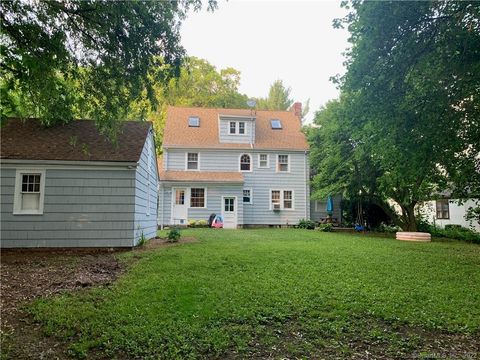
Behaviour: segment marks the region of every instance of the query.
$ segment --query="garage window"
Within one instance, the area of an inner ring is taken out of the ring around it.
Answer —
[[[16,175],[14,205],[14,214],[35,215],[39,215],[43,214],[43,210],[45,181],[45,170],[17,170]]]

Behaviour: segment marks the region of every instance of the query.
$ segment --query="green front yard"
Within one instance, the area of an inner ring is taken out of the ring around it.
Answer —
[[[140,252],[131,252],[121,255],[127,261],[137,257],[129,271],[112,287],[78,292],[35,302],[29,309],[44,326],[46,332],[70,343],[72,354],[148,358],[184,358],[213,357],[225,358],[266,357],[364,357],[372,354],[389,358],[436,353],[472,355],[479,345],[480,327],[480,246],[457,242],[408,243],[389,239],[291,229],[223,230],[199,229],[184,231],[183,235],[196,236],[198,242]]]

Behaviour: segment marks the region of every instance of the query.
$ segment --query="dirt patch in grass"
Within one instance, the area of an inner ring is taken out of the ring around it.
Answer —
[[[176,242],[169,242],[168,238],[161,237],[157,237],[146,242],[145,245],[135,249],[135,251],[149,250],[163,247],[167,247],[185,243],[190,243],[199,241],[194,237],[187,237],[183,236]]]
[[[2,250],[1,255],[0,287],[1,295],[0,299],[2,354],[8,354],[8,358],[17,359],[44,358],[52,359],[65,357],[65,349],[63,345],[52,338],[45,337],[38,324],[23,310],[23,306],[35,298],[88,287],[109,285],[124,271],[126,266],[117,259],[116,253],[123,250],[90,249],[60,250],[18,250]]]
[[[133,249],[14,249],[1,251],[0,260],[1,265],[0,274],[0,307],[1,319],[0,336],[2,350],[0,354],[0,358],[6,357],[13,359],[62,359],[68,357],[68,344],[64,344],[53,337],[46,337],[41,326],[24,310],[24,306],[34,299],[90,287],[109,286],[126,270],[129,264],[118,260],[117,254]],[[143,246],[132,250],[138,252],[185,243],[190,243],[198,240],[193,237],[182,237],[177,243],[169,243],[166,238],[156,238],[149,241]],[[138,259],[134,255],[133,260]]]

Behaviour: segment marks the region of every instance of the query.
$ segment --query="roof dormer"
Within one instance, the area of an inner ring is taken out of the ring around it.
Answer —
[[[225,115],[219,114],[218,119],[218,125],[219,139],[221,143],[232,143],[253,144],[255,137],[255,124],[256,116],[252,114],[251,116],[239,115]]]

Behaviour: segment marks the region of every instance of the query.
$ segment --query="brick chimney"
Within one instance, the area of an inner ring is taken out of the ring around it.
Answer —
[[[294,114],[296,116],[301,120],[302,114],[302,103],[300,102],[295,102],[290,109]]]

